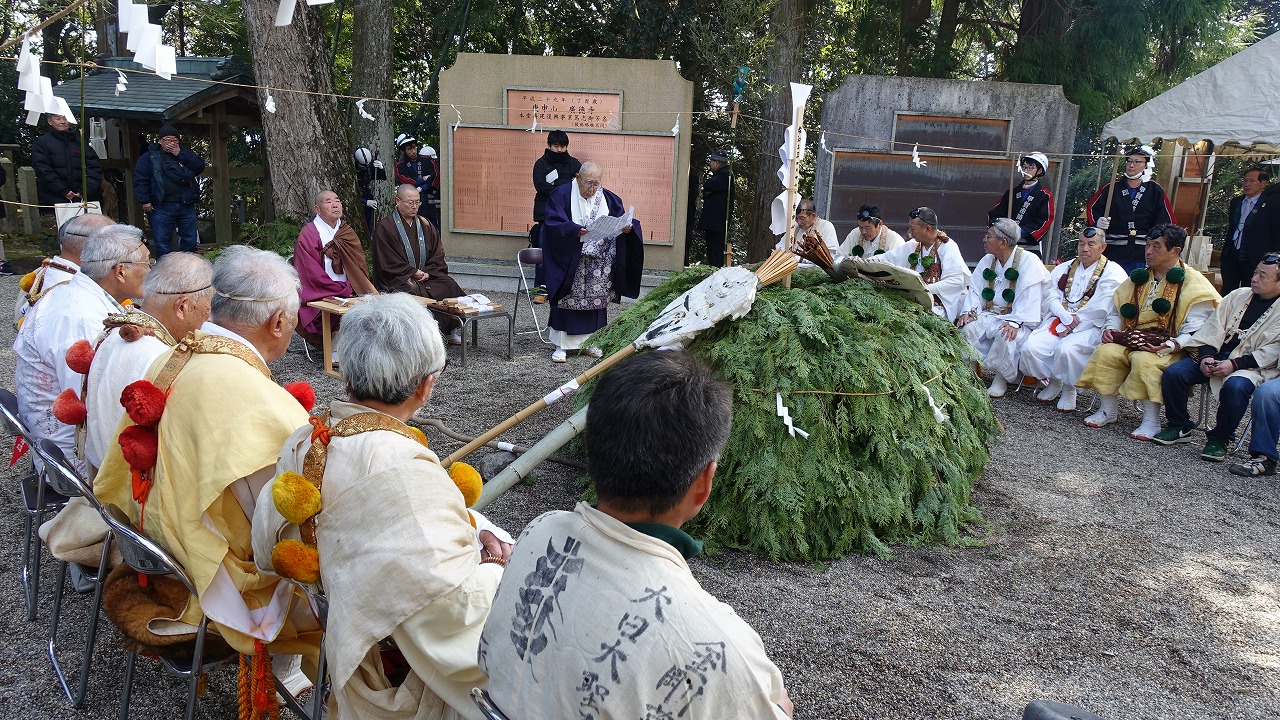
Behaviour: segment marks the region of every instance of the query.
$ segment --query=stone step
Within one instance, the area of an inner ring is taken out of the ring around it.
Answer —
[[[514,261],[507,263],[496,260],[459,257],[448,257],[447,261],[449,266],[449,273],[467,292],[513,292],[518,286],[518,270]],[[671,273],[646,269],[641,278],[641,295],[664,282]],[[533,270],[526,270],[531,283]]]

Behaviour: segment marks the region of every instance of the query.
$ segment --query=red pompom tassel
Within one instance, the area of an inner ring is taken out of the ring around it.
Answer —
[[[122,392],[120,401],[130,419],[138,425],[151,426],[159,422],[166,404],[166,395],[150,381],[144,380],[138,380],[126,386]]]
[[[92,346],[88,340],[80,339],[75,342],[67,351],[65,355],[65,361],[68,367],[75,372],[81,374],[88,374],[94,355],[94,351]]]
[[[123,456],[131,469],[141,472],[152,469],[156,465],[158,454],[158,435],[153,428],[137,425],[133,425],[122,430],[118,438],[118,442],[121,448]]]
[[[58,421],[68,425],[78,425],[86,421],[87,415],[87,408],[72,389],[67,389],[58,395],[53,404],[52,409],[53,414]]]
[[[283,386],[302,406],[309,413],[315,405],[316,397],[314,389],[307,382],[299,381],[286,384]]]

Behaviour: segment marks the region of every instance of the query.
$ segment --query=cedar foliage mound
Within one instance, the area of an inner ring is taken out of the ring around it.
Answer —
[[[720,462],[712,495],[700,515],[685,528],[714,546],[746,549],[776,560],[805,561],[834,558],[853,552],[889,556],[889,544],[963,544],[962,527],[981,518],[970,492],[988,458],[987,443],[995,437],[996,425],[989,399],[971,369],[962,361],[969,344],[951,324],[903,299],[858,280],[832,284],[821,270],[795,272],[791,290],[776,285],[761,289],[750,313],[739,321],[725,321],[699,336],[688,349],[714,367],[735,389],[733,428]],[[711,268],[696,266],[676,275],[629,308],[589,341],[611,354],[636,338],[668,302],[710,274]],[[809,438],[791,437],[776,412],[776,392],[780,391],[796,427],[809,431]],[[951,419],[938,424],[920,384],[924,381]],[[861,397],[830,393],[867,393]]]

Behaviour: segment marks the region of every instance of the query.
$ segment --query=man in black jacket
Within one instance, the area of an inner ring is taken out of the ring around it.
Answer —
[[[548,135],[547,142],[548,146],[542,157],[536,161],[533,170],[533,180],[535,191],[533,214],[534,224],[529,232],[529,242],[531,247],[542,247],[542,224],[545,219],[545,207],[552,190],[574,179],[580,168],[580,162],[568,153],[569,139],[567,133],[562,130],[552,130]],[[535,270],[535,284],[539,290],[540,298],[545,283],[544,276],[544,267],[540,263]]]
[[[1267,253],[1280,250],[1280,191],[1280,187],[1269,187],[1269,173],[1259,168],[1245,170],[1242,180],[1243,194],[1232,199],[1229,208],[1229,223],[1220,261],[1222,276],[1222,295],[1249,284],[1254,269]]]
[[[1038,151],[1020,157],[1019,165],[1023,180],[1020,186],[1011,189],[1015,196],[1010,203],[1010,191],[1006,191],[997,203],[988,213],[988,226],[992,226],[997,219],[1007,217],[1015,220],[1021,228],[1021,236],[1016,243],[1039,255],[1041,241],[1052,225],[1055,213],[1053,197],[1041,181],[1047,172],[1049,164],[1046,156]]]
[[[167,122],[159,131],[158,138],[138,160],[134,170],[133,182],[136,196],[149,218],[155,247],[154,257],[158,258],[175,249],[187,252],[195,252],[198,242],[195,206],[200,194],[200,187],[196,178],[205,168],[206,162],[188,148],[181,145],[178,130]],[[171,247],[176,228],[179,248]]]
[[[102,173],[98,157],[92,147],[85,143],[77,130],[72,130],[70,120],[62,115],[50,114],[47,119],[51,131],[32,143],[32,165],[36,175],[38,202],[41,206],[51,206],[58,203],[101,200],[100,192]],[[52,207],[42,207],[40,213],[52,219],[54,212]]]
[[[706,264],[713,267],[723,267],[725,263],[726,236],[728,223],[732,208],[732,179],[727,156],[723,151],[715,151],[709,157],[711,174],[703,183],[702,190],[703,206],[698,226],[703,232],[706,244]]]
[[[1161,225],[1176,223],[1169,199],[1163,188],[1153,179],[1154,167],[1154,151],[1145,145],[1128,149],[1125,156],[1124,177],[1100,186],[1087,204],[1086,223],[1106,232],[1107,242],[1106,257],[1118,263],[1127,273],[1145,264],[1145,248],[1149,231]],[[1110,215],[1106,209],[1110,201]]]

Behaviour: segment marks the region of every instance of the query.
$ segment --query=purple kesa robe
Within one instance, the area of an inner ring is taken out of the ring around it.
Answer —
[[[301,302],[298,325],[299,331],[304,335],[318,336],[322,329],[318,310],[308,307],[306,303],[328,297],[351,297],[358,295],[377,293],[369,279],[359,238],[347,223],[341,224],[332,242],[322,250],[319,232],[312,221],[303,226],[295,243],[293,262],[301,283],[299,294]],[[345,273],[346,279],[342,281],[334,280],[325,270],[326,255],[337,273]]]

